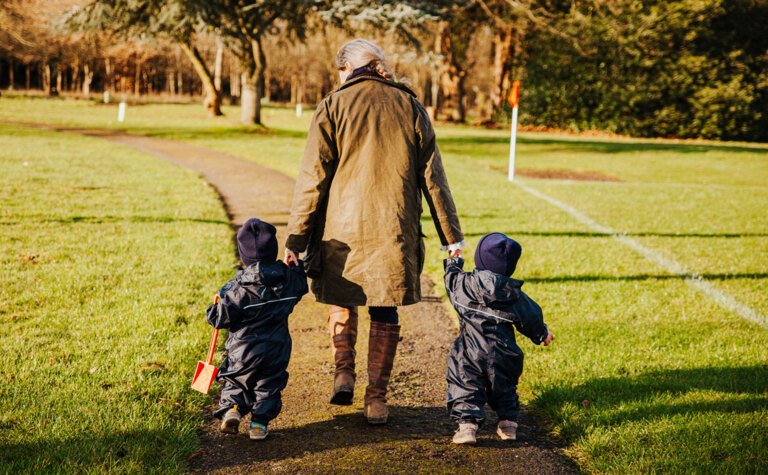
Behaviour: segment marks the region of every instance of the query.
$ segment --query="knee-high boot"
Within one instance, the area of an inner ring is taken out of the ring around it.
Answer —
[[[335,367],[333,393],[330,402],[337,405],[351,405],[353,399],[355,379],[355,347],[357,336],[358,316],[357,307],[342,307],[330,305],[329,328],[332,339],[332,351]]]
[[[383,424],[387,422],[388,414],[386,394],[399,340],[400,326],[395,324],[371,322],[369,341],[368,366],[369,383],[366,389],[364,414],[368,422],[372,424]]]

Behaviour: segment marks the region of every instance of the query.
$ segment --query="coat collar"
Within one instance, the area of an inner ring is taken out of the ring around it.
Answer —
[[[374,80],[402,90],[416,98],[416,94],[411,89],[401,84],[385,79],[374,73],[362,73],[348,80],[339,87],[336,91],[337,92],[367,80]]]

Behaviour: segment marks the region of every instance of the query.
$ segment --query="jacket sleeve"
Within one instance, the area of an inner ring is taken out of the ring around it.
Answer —
[[[239,322],[241,318],[239,308],[233,299],[233,292],[237,290],[238,284],[232,279],[222,287],[219,292],[219,301],[209,306],[206,312],[206,319],[209,324],[215,328],[222,329],[227,329],[234,323]]]
[[[290,271],[292,276],[295,283],[296,291],[297,302],[309,291],[307,281],[307,277],[306,272],[304,268],[304,263],[302,260],[298,260],[299,264],[294,266],[290,266]]]
[[[459,281],[463,273],[464,260],[461,258],[450,258],[448,259],[444,259],[444,267],[445,271],[444,282],[449,298],[453,299],[453,295],[457,288],[460,284]]]
[[[418,153],[419,167],[418,172],[419,186],[426,199],[442,245],[446,246],[452,244],[460,243],[464,240],[455,206],[443,166],[440,152],[437,146],[433,126],[424,108],[414,98],[413,103],[417,111],[416,118],[416,131],[418,139]]]
[[[534,343],[538,345],[545,340],[548,333],[548,329],[543,319],[542,309],[537,303],[521,290],[520,293],[520,298],[516,300],[512,307],[512,310],[516,317],[514,325],[518,331],[527,337]]]
[[[302,252],[306,250],[311,232],[326,196],[336,168],[338,157],[338,152],[335,140],[335,128],[330,117],[328,106],[328,98],[320,103],[313,118],[309,131],[300,171],[295,185],[290,217],[288,222],[287,231],[288,236],[285,247],[295,252]]]

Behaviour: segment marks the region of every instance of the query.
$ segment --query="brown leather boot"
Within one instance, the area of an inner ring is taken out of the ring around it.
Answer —
[[[399,340],[400,326],[394,324],[371,322],[369,341],[368,366],[369,383],[366,389],[364,414],[369,424],[385,424],[388,418],[388,414],[386,394]]]
[[[353,400],[355,379],[355,347],[357,335],[358,316],[357,307],[342,307],[330,305],[329,328],[332,339],[332,352],[335,364],[334,383],[333,393],[330,403],[337,405],[351,405]]]

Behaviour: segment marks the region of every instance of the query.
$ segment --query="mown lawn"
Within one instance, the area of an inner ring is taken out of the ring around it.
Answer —
[[[441,126],[437,134],[469,244],[469,261],[478,238],[488,231],[502,231],[522,242],[525,251],[516,276],[527,281],[525,288],[541,304],[557,341],[546,349],[523,343],[527,356],[521,391],[526,402],[546,419],[584,471],[616,473],[753,473],[768,470],[768,357],[765,327],[747,322],[687,284],[683,278],[651,262],[614,238],[594,230],[564,211],[506,181],[507,131]],[[588,139],[522,133],[517,162],[520,169],[599,174],[612,182],[521,178],[523,183],[582,212],[601,225],[622,233],[681,265],[765,317],[768,311],[768,147],[760,145]],[[24,120],[114,128],[177,139],[223,151],[296,175],[310,113],[297,120],[288,109],[266,109],[265,120],[271,131],[236,126],[236,110],[227,107],[228,118],[208,120],[198,105],[131,106],[125,125],[115,123],[116,107],[61,100],[0,99],[0,120]],[[428,271],[439,282],[441,263],[433,230],[428,241]]]
[[[202,407],[207,398],[188,389],[195,361],[203,357],[209,333],[199,316],[214,289],[229,275],[234,258],[228,221],[213,190],[197,177],[167,163],[109,142],[71,134],[0,125],[0,256],[3,271],[0,275],[0,337],[3,345],[0,376],[0,473],[162,472],[183,472],[189,454],[195,449],[202,424]]]

